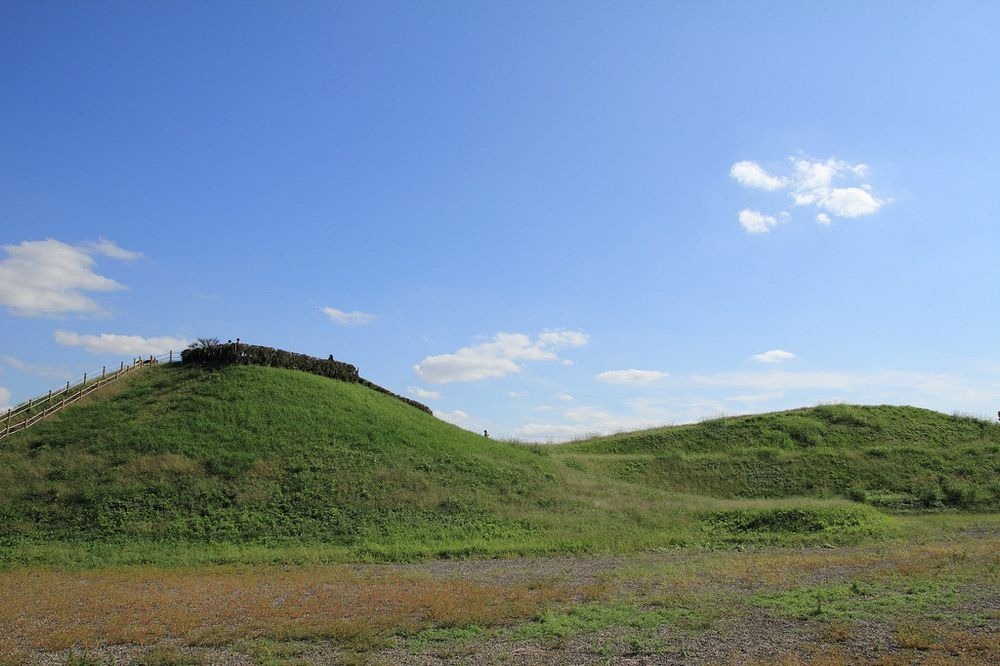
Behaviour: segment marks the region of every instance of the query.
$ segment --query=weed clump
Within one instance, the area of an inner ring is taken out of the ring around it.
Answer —
[[[733,509],[710,513],[704,520],[705,527],[708,531],[725,539],[743,540],[750,536],[764,537],[774,535],[779,538],[784,535],[821,535],[834,539],[854,537],[879,533],[886,527],[886,517],[867,507],[844,506],[840,507],[812,507]]]

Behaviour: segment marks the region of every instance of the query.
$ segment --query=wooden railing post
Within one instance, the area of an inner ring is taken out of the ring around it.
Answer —
[[[75,397],[81,397],[116,379],[134,369],[159,364],[162,357],[150,354],[148,358],[140,356],[134,357],[131,365],[126,365],[125,361],[120,361],[118,370],[108,373],[107,366],[102,366],[99,377],[94,373],[84,373],[80,383],[74,386],[71,380],[66,381],[66,385],[58,390],[49,389],[45,397],[29,398],[23,408],[18,408],[18,414],[24,413],[24,419],[17,424],[19,429],[25,429],[50,414],[66,407],[71,402],[70,393],[72,388],[79,388]],[[14,408],[9,406],[5,420],[0,410],[0,440],[18,429],[14,428],[13,418]],[[167,352],[168,363],[174,363],[173,349]],[[32,410],[37,409],[39,404],[43,405],[40,412],[33,417]],[[52,398],[61,394],[59,405],[53,403]],[[92,375],[93,386],[87,387],[88,375]]]

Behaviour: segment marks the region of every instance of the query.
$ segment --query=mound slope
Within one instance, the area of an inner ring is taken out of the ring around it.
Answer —
[[[506,555],[561,552],[615,552],[696,543],[822,543],[849,541],[893,529],[884,509],[993,509],[999,504],[1000,429],[971,420],[904,408],[826,407],[634,433],[561,446],[529,446],[492,440],[462,430],[372,387],[291,370],[248,365],[209,368],[187,364],[147,368],[28,430],[5,439],[0,449],[0,566],[47,562],[62,566],[96,566],[107,562],[312,561]]]
[[[670,490],[719,497],[772,498],[798,496],[839,496],[893,510],[928,510],[932,509],[995,510],[1000,507],[1000,427],[985,420],[961,416],[950,416],[929,410],[910,407],[841,405],[837,404],[777,413],[715,419],[697,424],[622,434],[559,447],[559,455],[593,472],[614,478]]]
[[[9,527],[3,539],[100,540],[318,541],[358,546],[428,541],[422,532],[434,533],[436,542],[473,543],[480,537],[516,537],[524,529],[507,508],[528,497],[537,502],[550,494],[554,485],[553,462],[525,448],[478,437],[368,387],[289,370],[250,366],[230,366],[212,370],[187,365],[151,368],[104,395],[9,439],[0,454],[0,520]]]

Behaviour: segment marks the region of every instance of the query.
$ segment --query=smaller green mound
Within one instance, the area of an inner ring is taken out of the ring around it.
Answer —
[[[951,448],[957,445],[1000,445],[1000,429],[987,420],[957,415],[950,416],[930,410],[905,406],[869,406],[837,404],[773,413],[717,418],[694,424],[618,434],[568,445],[569,449],[582,453],[609,453],[624,454],[676,452],[692,453],[733,452],[747,447],[783,450],[797,450],[819,447],[864,450],[873,447],[890,447]]]
[[[725,541],[770,540],[786,538],[791,535],[828,535],[831,540],[837,541],[884,533],[891,520],[869,507],[845,505],[828,507],[780,507],[744,508],[716,511],[708,514],[703,521],[705,530]]]
[[[947,415],[925,409],[891,406],[828,405],[785,412],[714,419],[696,424],[626,433],[566,445],[554,451],[569,467],[623,481],[675,492],[730,499],[753,499],[801,497],[845,498],[895,512],[950,510],[977,511],[1000,509],[1000,427],[982,419]]]

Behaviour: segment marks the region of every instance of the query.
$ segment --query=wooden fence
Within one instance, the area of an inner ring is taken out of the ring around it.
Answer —
[[[85,373],[82,378],[75,383],[67,381],[66,385],[50,391],[45,395],[30,399],[15,408],[8,409],[0,424],[0,439],[29,427],[104,386],[138,369],[154,364],[181,362],[180,354],[172,351],[162,355],[145,358],[136,358],[129,364],[122,361],[119,368],[108,372],[106,365],[99,372]]]

